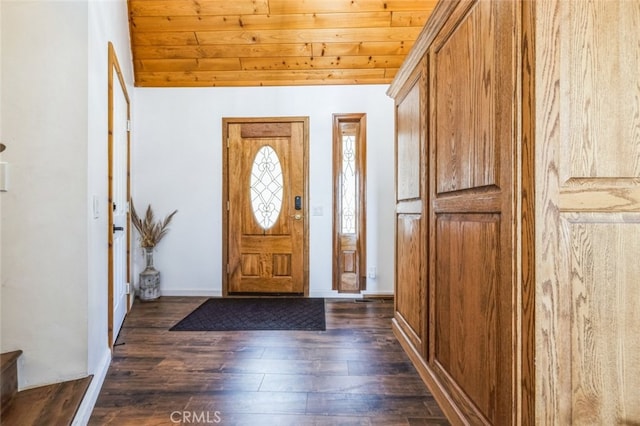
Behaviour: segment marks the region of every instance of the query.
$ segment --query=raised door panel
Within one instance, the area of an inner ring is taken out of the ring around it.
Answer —
[[[421,194],[420,190],[421,186],[420,172],[421,158],[421,131],[422,127],[420,117],[421,94],[420,85],[416,83],[411,88],[407,94],[397,106],[397,198],[399,201],[419,198]]]
[[[498,345],[501,333],[497,305],[500,277],[498,244],[499,240],[500,216],[496,214],[457,214],[439,216],[436,227],[437,237],[435,256],[437,286],[435,292],[436,317],[435,350],[435,367],[443,377],[450,378],[478,408],[485,419],[494,424],[497,419],[497,370],[504,367]]]
[[[435,89],[435,103],[434,108],[438,124],[435,128],[436,135],[437,193],[443,193],[483,187],[497,184],[499,160],[495,124],[496,104],[498,98],[498,87],[494,39],[495,23],[491,16],[491,2],[482,2],[473,7],[469,13],[455,28],[447,38],[439,41],[434,63]]]
[[[640,338],[637,333],[640,322],[640,263],[636,260],[640,250],[640,214],[628,215],[575,214],[562,216],[560,229],[565,232],[567,237],[562,243],[562,258],[566,275],[560,278],[568,284],[559,288],[558,306],[572,321],[563,323],[558,331],[564,337],[559,340],[559,362],[571,368],[558,369],[560,394],[572,396],[566,409],[571,412],[570,424],[637,424],[640,419]]]
[[[395,317],[394,324],[402,330],[404,337],[424,360],[427,356],[427,298],[426,277],[427,217],[423,211],[427,204],[425,197],[426,192],[425,159],[425,84],[426,62],[422,60],[414,70],[396,99],[396,181],[397,187],[396,230]]]
[[[424,355],[425,349],[423,340],[425,323],[425,295],[424,280],[422,276],[422,263],[424,259],[422,236],[422,220],[421,215],[403,215],[397,217],[397,251],[396,255],[397,283],[395,298],[396,304],[396,312],[395,316],[398,324],[402,329],[418,352]]]
[[[563,181],[579,178],[640,178],[640,101],[638,97],[640,65],[640,3],[636,1],[601,1],[582,4],[573,2],[562,4],[560,54],[562,61],[560,72],[561,85],[567,95],[562,97],[561,122],[562,137],[565,142],[562,147],[561,168]]]
[[[518,401],[513,391],[519,379],[520,351],[517,347],[518,312],[517,297],[519,286],[516,248],[518,215],[515,210],[518,182],[516,173],[518,158],[515,114],[517,110],[516,90],[517,18],[517,3],[500,1],[461,1],[428,50],[430,69],[430,148],[430,196],[432,201],[430,215],[430,267],[429,275],[431,328],[429,328],[431,365],[445,391],[466,419],[472,423],[511,424],[516,422]]]
[[[536,62],[545,66],[537,75],[537,118],[537,141],[536,218],[538,239],[536,243],[536,312],[537,330],[536,341],[536,413],[542,424],[640,424],[640,338],[638,332],[640,321],[640,296],[638,256],[640,252],[640,86],[638,78],[640,65],[640,2],[600,0],[588,2],[560,2],[556,5],[537,3],[538,33]]]

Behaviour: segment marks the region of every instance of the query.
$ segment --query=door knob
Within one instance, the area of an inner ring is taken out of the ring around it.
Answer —
[[[302,215],[300,214],[294,214],[296,215],[292,215],[290,216],[296,220],[302,220]]]

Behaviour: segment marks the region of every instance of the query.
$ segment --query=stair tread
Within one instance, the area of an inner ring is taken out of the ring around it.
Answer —
[[[1,425],[36,425],[43,424],[70,425],[84,396],[93,376],[21,391],[16,394],[11,405],[0,421]]]
[[[10,367],[18,357],[22,354],[22,350],[15,350],[17,351],[13,351],[5,353],[0,354],[0,372],[4,372],[6,368]]]
[[[14,397],[17,391],[18,382],[17,363],[18,358],[22,353],[21,349],[14,351],[0,354],[0,416],[3,416],[11,406]]]

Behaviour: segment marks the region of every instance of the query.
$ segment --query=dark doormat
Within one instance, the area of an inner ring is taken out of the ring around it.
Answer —
[[[190,314],[170,329],[172,331],[220,331],[253,330],[326,330],[324,298],[210,298],[197,308]]]

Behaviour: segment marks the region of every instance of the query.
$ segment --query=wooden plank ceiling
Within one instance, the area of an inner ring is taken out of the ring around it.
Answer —
[[[130,28],[136,86],[149,87],[264,86],[344,84],[390,84],[438,0],[128,0]]]

